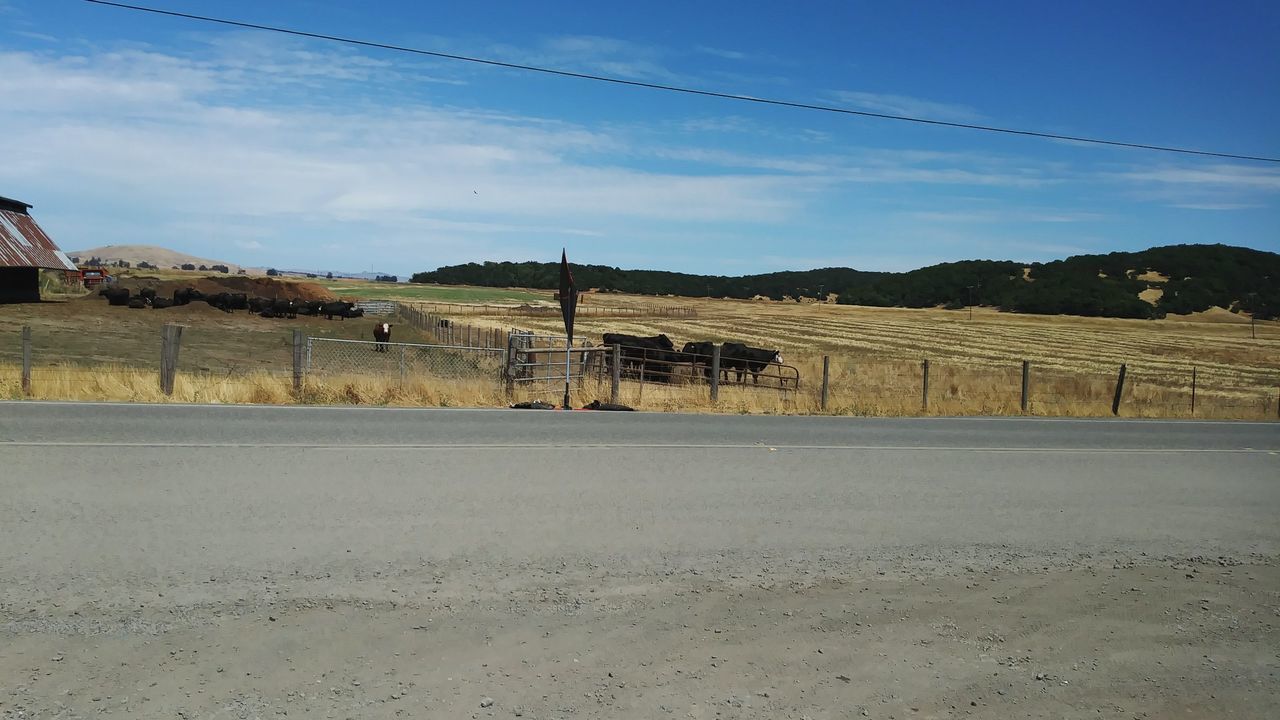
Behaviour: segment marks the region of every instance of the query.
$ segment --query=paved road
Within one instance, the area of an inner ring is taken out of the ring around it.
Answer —
[[[627,569],[790,556],[870,558],[937,552],[982,554],[994,547],[1035,559],[1065,553],[1276,554],[1280,543],[1280,424],[1005,419],[883,419],[728,417],[620,413],[48,404],[0,403],[0,567],[24,577],[27,592],[101,577],[94,594],[127,596],[133,586],[286,572],[351,581],[372,566],[465,561],[481,566],[564,559]]]

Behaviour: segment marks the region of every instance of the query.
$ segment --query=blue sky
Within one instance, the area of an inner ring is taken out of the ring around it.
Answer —
[[[484,260],[556,260],[563,245],[573,261],[729,275],[836,265],[897,271],[949,260],[991,258],[1031,261],[1173,243],[1220,242],[1280,252],[1280,166],[1021,138],[633,89],[138,14],[72,0],[0,0],[0,131],[6,139],[0,193],[34,204],[36,217],[66,250],[109,244],[153,244],[246,265],[407,273],[453,263]],[[976,3],[730,2],[600,4],[301,0],[151,0],[139,4],[559,69],[895,114],[1246,154],[1280,156],[1280,6],[1273,2]]]

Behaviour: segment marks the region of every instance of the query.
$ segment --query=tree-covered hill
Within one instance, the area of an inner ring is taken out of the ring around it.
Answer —
[[[1216,306],[1256,313],[1260,319],[1280,316],[1280,254],[1217,244],[1164,246],[1136,252],[1076,256],[1051,262],[1026,264],[1010,261],[975,260],[941,264],[901,273],[864,272],[846,268],[827,268],[734,277],[622,269],[597,265],[573,266],[578,286],[638,294],[728,297],[817,298],[835,291],[840,303],[889,307],[963,307],[971,302],[1014,312],[1138,318],[1149,318],[1200,311]],[[485,263],[444,267],[413,275],[412,282],[503,287],[556,288],[559,275],[558,263]],[[1154,304],[1140,298],[1140,293],[1153,288],[1164,292]]]
[[[760,295],[779,300],[785,297],[819,297],[821,293],[831,293],[884,274],[858,271],[846,268],[831,268],[806,271],[793,271],[736,277],[699,275],[652,270],[623,270],[609,266],[575,264],[572,271],[578,287],[638,294],[723,297],[747,299]],[[412,275],[412,282],[500,287],[557,288],[559,283],[559,264],[530,262],[485,262],[443,267],[435,271]]]

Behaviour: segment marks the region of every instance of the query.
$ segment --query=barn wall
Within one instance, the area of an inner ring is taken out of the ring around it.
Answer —
[[[0,303],[40,302],[39,284],[39,272],[37,268],[31,267],[5,267],[0,269]]]

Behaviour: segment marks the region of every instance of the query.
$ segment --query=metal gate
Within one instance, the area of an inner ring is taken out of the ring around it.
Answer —
[[[566,380],[566,369],[569,381],[579,386],[590,371],[591,357],[606,348],[595,348],[585,341],[570,351],[566,368],[566,352],[567,336],[546,335],[513,329],[509,336],[508,378],[513,384],[520,385],[545,384],[548,388],[562,387]]]

